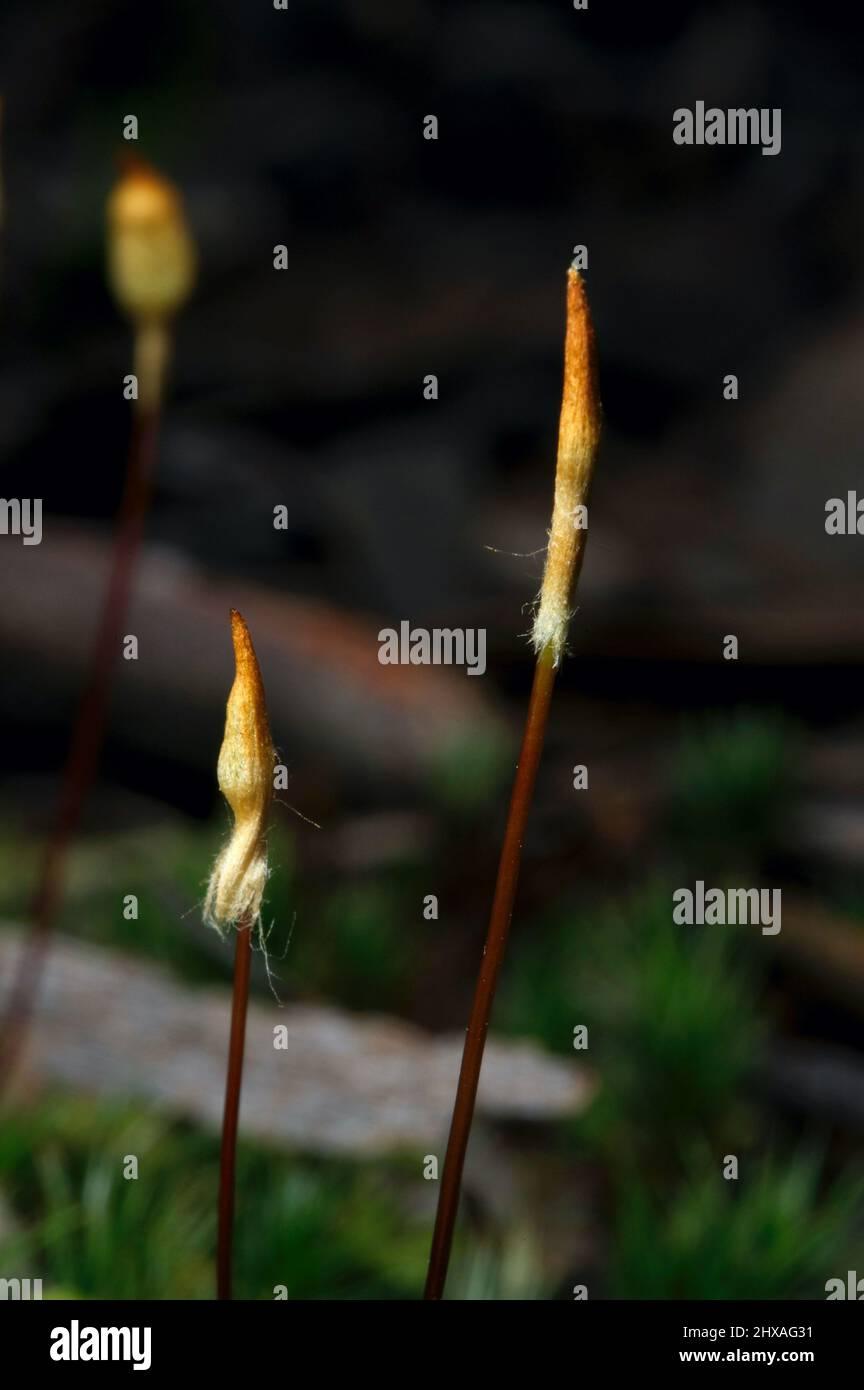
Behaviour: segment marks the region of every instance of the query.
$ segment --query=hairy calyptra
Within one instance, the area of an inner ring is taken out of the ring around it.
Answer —
[[[235,817],[231,837],[220,853],[213,868],[204,907],[205,921],[222,932],[242,921],[249,925],[257,923],[268,872],[266,826],[272,794],[275,753],[271,740],[262,679],[249,631],[240,613],[232,609],[231,617],[236,673],[227,704],[225,730],[217,767],[219,786]]]
[[[582,510],[587,500],[600,433],[600,413],[594,333],[582,276],[571,266],[567,279],[567,306],[562,404],[561,408],[553,512],[543,581],[531,639],[538,655],[549,646],[556,668],[563,655],[571,612],[572,595],[582,563],[586,528],[582,523]]]

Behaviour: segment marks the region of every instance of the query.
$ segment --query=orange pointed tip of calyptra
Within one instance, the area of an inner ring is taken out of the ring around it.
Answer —
[[[260,671],[254,647],[248,627],[241,613],[235,609],[230,609],[232,636],[238,679],[247,675],[260,683]]]
[[[594,331],[584,279],[580,271],[572,266],[568,272],[562,412],[559,445],[566,452],[592,452],[596,448],[600,426],[600,406],[597,373],[597,358]]]
[[[230,721],[233,708],[240,706],[244,713],[243,722],[247,731],[254,729],[256,739],[265,752],[269,746],[269,730],[263,683],[256,653],[249,629],[241,613],[233,607],[230,611],[232,639],[235,661],[235,680],[228,700],[228,716]]]

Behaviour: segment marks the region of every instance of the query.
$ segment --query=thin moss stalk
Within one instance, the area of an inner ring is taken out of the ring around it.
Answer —
[[[248,921],[241,921],[236,928],[231,1022],[221,1142],[218,1209],[217,1264],[217,1297],[221,1300],[231,1300],[233,1287],[233,1241],[236,1183],[236,1155],[245,1043],[252,947],[252,927]]]

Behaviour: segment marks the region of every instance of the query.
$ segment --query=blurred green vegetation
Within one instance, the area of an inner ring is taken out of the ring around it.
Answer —
[[[622,907],[557,913],[551,920],[516,931],[495,1023],[511,1032],[537,1036],[553,1051],[568,1051],[599,1072],[602,1084],[589,1127],[596,1138],[605,1133],[612,1147],[667,1152],[681,1131],[715,1132],[738,1106],[742,1083],[760,1033],[752,970],[736,934],[712,927],[683,929],[672,922],[672,887],[653,883]],[[588,1027],[588,1049],[573,1053],[574,1027]]]
[[[500,1240],[472,1241],[455,1247],[447,1282],[446,1298],[455,1301],[518,1301],[548,1299],[554,1296],[544,1269],[542,1252],[530,1226],[517,1224]]]
[[[483,811],[495,806],[499,797],[509,795],[509,783],[518,747],[506,733],[494,727],[484,732],[474,727],[469,734],[456,736],[443,751],[428,777],[428,788],[434,804],[459,821],[470,821]]]
[[[53,1097],[34,1110],[5,1110],[0,1125],[0,1191],[8,1209],[5,1234],[0,1230],[0,1263],[5,1270],[44,1279],[47,1296],[61,1288],[66,1296],[92,1298],[206,1298],[213,1297],[218,1141],[150,1114]],[[428,1219],[418,1219],[410,1199],[417,1182],[407,1180],[404,1163],[361,1163],[287,1156],[244,1141],[239,1150],[235,1274],[235,1296],[271,1300],[277,1287],[284,1287],[289,1298],[397,1298],[415,1295],[422,1285],[428,1253]],[[123,1177],[126,1156],[138,1157],[138,1179]]]
[[[273,936],[285,941],[284,923],[290,924],[283,961],[273,960],[274,971],[289,980],[293,989],[305,995],[319,995],[358,1009],[398,1010],[410,980],[420,927],[418,906],[419,890],[412,890],[413,873],[400,868],[387,874],[357,875],[328,886],[325,893],[301,897],[289,874],[272,873],[268,886],[265,920],[278,924]]]
[[[217,958],[202,945],[201,909],[209,868],[224,835],[224,825],[199,828],[178,821],[111,835],[82,838],[73,847],[68,858],[66,892],[58,926],[62,930],[93,943],[145,955],[191,981],[211,981],[225,978]],[[8,831],[0,839],[0,914],[13,920],[26,921],[27,904],[39,867],[39,846]],[[129,894],[137,897],[137,917],[128,916],[124,901]],[[230,954],[226,950],[225,970],[230,970]]]
[[[668,783],[668,829],[673,844],[688,863],[700,864],[706,872],[722,868],[741,869],[753,864],[770,848],[792,787],[801,733],[784,715],[744,710],[693,719],[685,727],[671,762]]]
[[[784,719],[746,713],[703,720],[689,728],[672,763],[666,828],[669,859],[688,868],[655,878],[618,904],[561,903],[538,921],[516,924],[496,1011],[496,1027],[539,1038],[548,1048],[582,1059],[600,1079],[596,1098],[586,1114],[567,1126],[570,1152],[605,1172],[609,1227],[607,1254],[599,1259],[598,1285],[604,1296],[627,1298],[820,1298],[827,1279],[844,1270],[864,1241],[864,1183],[845,1175],[830,1177],[798,1140],[781,1159],[765,1148],[773,1123],[749,1092],[750,1069],[772,1030],[763,985],[771,957],[759,948],[761,939],[733,927],[679,927],[672,922],[672,892],[684,882],[714,874],[715,880],[758,867],[773,845],[795,774],[797,736]],[[722,1157],[730,1152],[741,1158],[739,1179],[722,1178]],[[588,1049],[573,1051],[574,1027],[588,1027]]]
[[[738,1180],[723,1180],[720,1155],[703,1152],[699,1163],[671,1196],[659,1197],[634,1173],[619,1202],[611,1242],[607,1279],[609,1296],[620,1298],[671,1299],[824,1299],[827,1278],[842,1276],[862,1251],[861,1219],[864,1179],[847,1175],[828,1183],[820,1175],[820,1164],[809,1153],[754,1158],[742,1154]]]
[[[554,885],[532,921],[517,913],[493,1022],[495,1030],[535,1038],[552,1051],[585,1064],[600,1082],[587,1113],[546,1133],[544,1141],[575,1173],[601,1174],[596,1253],[589,1255],[591,1296],[650,1298],[822,1297],[826,1279],[860,1265],[864,1191],[835,1164],[815,1162],[810,1145],[826,1138],[807,1129],[786,1134],[749,1085],[752,1065],[775,1029],[766,985],[774,952],[759,935],[737,927],[679,927],[672,922],[672,892],[699,877],[721,884],[764,872],[795,777],[799,736],[784,719],[746,712],[692,722],[671,762],[658,862],[638,865],[630,891],[592,881],[575,897]],[[216,1140],[153,1115],[53,1097],[3,1116],[0,1126],[0,1256],[6,1268],[42,1276],[48,1288],[90,1297],[211,1297],[218,1151]],[[430,1188],[417,1182],[419,1163],[396,1158],[372,1163],[290,1155],[243,1142],[238,1156],[237,1295],[271,1299],[278,1285],[292,1298],[414,1298],[422,1287],[432,1218]],[[430,865],[407,862],[311,881],[297,870],[292,826],[280,820],[271,834],[271,874],[264,917],[277,992],[332,1000],[347,1008],[406,1013],[420,990],[430,937],[418,907],[429,884]],[[92,941],[145,954],[189,980],[228,980],[231,948],[201,926],[200,907],[209,866],[225,833],[224,817],[206,826],[162,826],[76,846],[62,927]],[[448,1296],[468,1299],[549,1298],[585,1276],[550,1279],[534,1228],[519,1215],[511,1229],[473,1224],[457,1241]],[[445,761],[435,794],[444,819],[487,833],[480,815],[500,766],[487,750],[460,749]],[[34,850],[9,831],[0,837],[0,913],[20,918],[35,866]],[[723,1156],[732,1152],[741,1162],[737,1182],[722,1178]],[[132,1153],[141,1161],[138,1181],[123,1180],[123,1155]],[[123,917],[123,898],[138,894],[138,920]],[[574,1028],[588,1027],[588,1050],[574,1050]],[[435,927],[447,942],[447,921]]]

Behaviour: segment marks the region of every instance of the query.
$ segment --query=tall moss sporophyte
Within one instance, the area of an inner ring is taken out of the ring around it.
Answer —
[[[487,1034],[516,896],[525,831],[542,751],[555,676],[565,650],[574,592],[584,554],[588,495],[600,433],[600,411],[594,336],[582,277],[573,265],[567,275],[564,375],[553,511],[544,575],[531,636],[536,653],[535,672],[504,834],[490,918],[467,1029],[441,1181],[424,1297],[433,1301],[443,1297],[459,1203],[462,1174],[469,1141]]]

